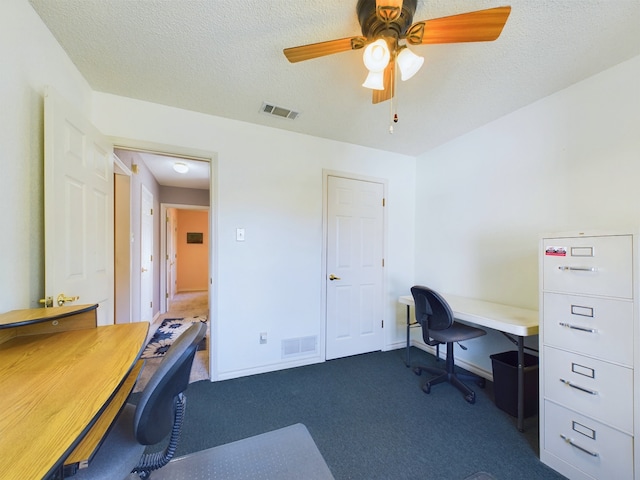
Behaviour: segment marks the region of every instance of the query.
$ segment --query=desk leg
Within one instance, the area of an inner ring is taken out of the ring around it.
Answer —
[[[518,377],[517,406],[518,417],[517,420],[517,427],[520,432],[524,432],[524,339],[521,335],[517,337],[518,355]]]
[[[406,321],[406,362],[405,360],[406,367],[410,367],[410,307],[411,306],[407,305],[406,310],[407,310]]]

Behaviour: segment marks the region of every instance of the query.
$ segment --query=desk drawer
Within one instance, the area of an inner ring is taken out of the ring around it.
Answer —
[[[543,239],[543,288],[547,291],[593,295],[610,296],[624,298],[632,298],[632,235],[626,235],[614,236],[562,238]]]
[[[544,379],[544,397],[610,425],[633,434],[633,370],[606,362],[545,346],[543,351],[544,355],[543,361],[545,370]]]
[[[562,348],[569,348],[574,351],[606,360],[631,366],[633,365],[633,303],[625,300],[575,296],[550,293],[544,293],[543,299],[544,337],[545,344]]]
[[[546,400],[545,408],[544,449],[572,465],[587,474],[597,479],[633,479],[633,440],[630,436],[577,413]]]

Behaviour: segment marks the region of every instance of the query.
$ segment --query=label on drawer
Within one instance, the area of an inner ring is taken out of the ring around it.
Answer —
[[[574,373],[585,376],[591,378],[595,378],[595,370],[592,368],[587,367],[576,363],[572,363],[571,366],[571,371]]]
[[[567,248],[563,246],[547,246],[545,249],[545,255],[550,256],[566,256],[567,252]]]

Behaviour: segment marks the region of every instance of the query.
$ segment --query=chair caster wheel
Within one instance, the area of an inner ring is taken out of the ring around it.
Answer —
[[[465,399],[468,403],[473,404],[474,404],[476,399],[475,392],[470,393],[472,394],[465,395]]]
[[[425,383],[422,387],[423,392],[427,394],[429,394],[431,389],[431,385],[429,383]]]
[[[423,371],[419,368],[414,368],[413,371],[415,375],[420,376],[422,372]]]

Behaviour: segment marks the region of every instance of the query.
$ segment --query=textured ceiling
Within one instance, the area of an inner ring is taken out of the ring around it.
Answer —
[[[511,4],[513,10],[499,39],[493,42],[422,46],[413,49],[425,57],[425,65],[415,77],[397,86],[395,107],[399,118],[392,134],[388,134],[391,114],[390,102],[371,105],[371,91],[360,86],[367,74],[359,52],[351,51],[294,64],[288,63],[282,52],[283,48],[361,34],[352,0],[29,0],[94,90],[331,139],[417,156],[447,141],[594,74],[640,54],[640,0],[419,0],[414,21]],[[258,113],[264,100],[302,113],[296,121]]]

